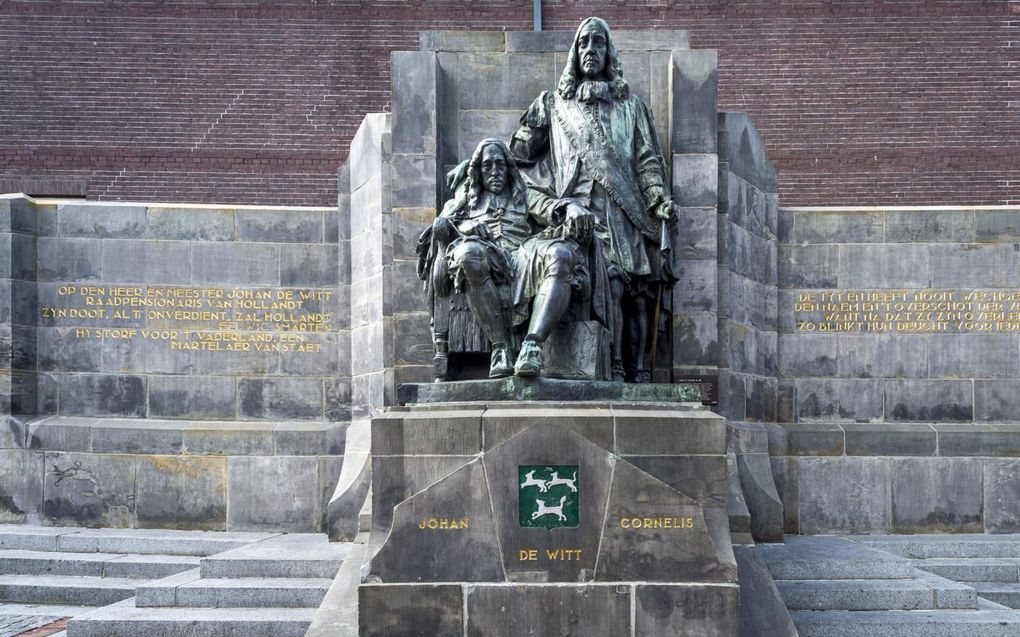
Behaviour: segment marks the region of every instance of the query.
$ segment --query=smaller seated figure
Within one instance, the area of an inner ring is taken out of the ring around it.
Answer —
[[[492,137],[479,143],[471,157],[448,174],[449,184],[454,194],[430,227],[418,239],[418,276],[424,281],[430,309],[453,292],[464,292],[470,309],[491,346],[489,377],[540,376],[543,366],[543,344],[575,300],[590,315],[592,286],[588,269],[590,240],[595,222],[593,214],[529,186],[505,143]],[[438,359],[444,359],[442,329],[434,324]],[[514,354],[518,341],[521,349],[515,360]],[[446,375],[437,370],[437,381]]]

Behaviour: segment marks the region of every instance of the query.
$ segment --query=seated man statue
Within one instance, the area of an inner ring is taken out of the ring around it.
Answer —
[[[454,195],[418,241],[418,276],[423,279],[431,308],[437,298],[449,297],[451,289],[465,294],[470,309],[491,346],[489,377],[538,376],[543,368],[543,344],[575,300],[592,309],[585,318],[606,316],[592,298],[593,283],[588,261],[601,267],[601,260],[591,259],[588,254],[595,218],[590,212],[558,200],[539,188],[529,188],[509,149],[501,140],[492,138],[480,142],[469,160],[463,162],[448,175],[449,184]],[[514,363],[515,337],[524,337]],[[595,293],[596,300],[605,306],[604,294]]]
[[[671,256],[677,236],[674,207],[667,172],[650,111],[624,80],[621,60],[607,23],[599,18],[588,18],[577,28],[557,90],[540,93],[521,118],[521,127],[514,133],[510,146],[521,165],[531,165],[534,179],[561,200],[568,201],[567,215],[587,213],[595,216],[594,243],[599,244],[608,271],[611,296],[611,332],[613,380],[625,380],[625,358],[631,367],[630,377],[636,382],[650,382],[652,369],[646,361],[649,330],[658,328],[658,317],[649,312],[677,280]]]

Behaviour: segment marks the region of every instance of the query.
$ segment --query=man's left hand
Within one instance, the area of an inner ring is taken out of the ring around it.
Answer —
[[[657,219],[668,222],[672,222],[676,217],[676,213],[673,201],[670,199],[664,199],[657,204],[653,212],[654,215]]]

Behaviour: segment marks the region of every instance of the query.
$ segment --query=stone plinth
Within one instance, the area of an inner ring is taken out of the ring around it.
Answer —
[[[527,402],[420,404],[390,410],[372,421],[373,492],[373,530],[359,594],[361,636],[419,634],[423,625],[434,635],[489,635],[558,634],[566,628],[586,634],[670,634],[692,629],[695,616],[699,635],[737,636],[739,591],[726,514],[726,420],[696,404],[616,401],[573,403]]]

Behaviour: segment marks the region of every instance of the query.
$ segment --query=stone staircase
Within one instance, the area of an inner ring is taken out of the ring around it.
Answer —
[[[134,597],[75,618],[68,625],[68,637],[114,637],[144,635],[151,637],[202,636],[231,637],[303,637],[350,547],[346,544],[330,544],[324,534],[294,534],[274,537],[202,558],[198,567],[139,586]]]
[[[883,536],[864,536],[851,539],[831,536],[789,536],[784,544],[760,545],[761,554],[774,578],[801,637],[1003,637],[1020,635],[1020,614],[1004,606],[980,597],[973,586],[959,583],[918,568],[916,561],[896,552],[887,552]],[[911,537],[917,542],[917,536],[887,536],[891,538]]]
[[[942,577],[964,583],[973,588],[980,597],[1013,609],[1020,609],[1020,535],[937,535],[933,536],[877,536],[861,538],[861,542],[878,549],[909,559],[915,567]]]
[[[0,635],[17,634],[4,626],[37,626],[71,616],[66,635],[70,637],[167,636],[303,636],[351,545],[328,543],[325,534],[238,533],[156,530],[98,529],[0,525]]]

